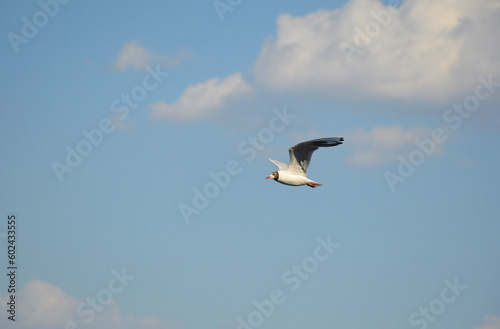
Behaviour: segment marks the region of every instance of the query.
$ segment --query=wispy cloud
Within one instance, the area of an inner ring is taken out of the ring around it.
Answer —
[[[25,317],[23,322],[28,326],[32,326],[41,325],[49,327],[56,327],[61,326],[72,320],[74,311],[80,302],[76,299],[67,295],[59,288],[41,280],[33,279],[26,284],[20,298],[20,313]]]
[[[114,70],[121,71],[131,68],[138,69],[143,69],[154,64],[160,64],[163,66],[171,67],[179,65],[182,61],[186,60],[189,56],[187,53],[183,53],[176,57],[172,57],[167,55],[157,54],[147,50],[142,46],[138,40],[135,40],[127,43],[119,50],[117,57],[113,63]]]
[[[188,86],[176,102],[169,104],[163,101],[151,105],[152,110],[150,114],[152,119],[158,119],[180,121],[195,121],[204,118],[220,109],[231,98],[235,98],[247,94],[252,89],[242,78],[241,73],[237,72],[225,78],[213,78],[199,84]]]
[[[486,315],[483,319],[483,324],[480,326],[475,326],[474,329],[500,329],[500,317],[499,317],[495,315]]]
[[[415,148],[415,140],[419,140],[431,137],[432,129],[426,127],[412,128],[405,129],[397,124],[393,126],[378,126],[369,131],[362,129],[357,129],[346,136],[355,151],[346,159],[348,164],[355,166],[368,168],[395,161],[401,155],[405,155]],[[441,147],[437,152],[443,151]]]
[[[115,114],[110,117],[111,122],[113,126],[120,130],[128,131],[132,130],[137,129],[138,124],[137,123],[134,119],[129,117],[124,119],[120,119],[120,114]]]
[[[460,159],[459,158],[459,163],[463,166],[469,168],[477,168],[481,167],[481,164],[477,161],[476,160],[469,158],[465,157]]]
[[[500,43],[491,42],[491,34],[500,28],[500,3],[496,0],[481,0],[474,2],[463,0],[436,1],[432,0],[404,1],[401,8],[386,6],[379,1],[367,0],[352,0],[339,10],[321,10],[304,16],[280,15],[277,20],[277,35],[266,42],[252,71],[256,82],[273,90],[301,92],[322,92],[327,98],[347,94],[360,96],[429,101],[446,101],[476,84],[475,80],[478,75],[488,73],[500,74]],[[356,49],[346,61],[346,51],[341,50],[348,44]]]
[[[78,316],[78,312],[75,312],[82,303],[87,303],[87,301],[80,301],[74,297],[68,295],[60,288],[42,280],[31,279],[18,294],[18,306],[19,310],[16,319],[16,324],[19,324],[20,328],[31,329],[43,327],[49,329],[53,329],[62,328],[73,323],[89,329],[100,329],[104,328],[115,329],[131,329],[138,328],[161,329],[174,329],[179,328],[179,324],[170,322],[159,318],[155,315],[136,317],[132,315],[123,315],[117,303],[112,300],[105,305],[98,305],[103,310],[99,312],[94,312],[95,316],[92,321],[88,321],[89,317]],[[0,303],[5,306],[9,297],[0,295]],[[87,305],[83,312],[89,313],[92,308]],[[0,320],[0,324],[4,323]]]

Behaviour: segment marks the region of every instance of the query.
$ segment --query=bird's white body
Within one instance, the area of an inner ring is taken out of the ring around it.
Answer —
[[[284,170],[286,171],[278,171],[279,178],[276,181],[283,184],[293,186],[298,186],[307,185],[311,186],[309,184],[316,186],[319,186],[323,184],[321,184],[311,180],[305,176],[291,173],[291,172]]]
[[[271,178],[278,182],[286,185],[297,186],[307,185],[311,187],[316,187],[322,185],[306,177],[307,170],[313,153],[316,150],[320,147],[330,147],[342,144],[344,139],[341,137],[331,137],[327,138],[321,138],[300,143],[293,146],[289,149],[289,154],[290,160],[288,165],[279,161],[270,159],[268,160],[277,166],[279,170],[271,173],[266,179]]]

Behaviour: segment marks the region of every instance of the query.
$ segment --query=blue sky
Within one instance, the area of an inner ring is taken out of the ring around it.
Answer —
[[[367,0],[331,1],[190,1],[159,3],[42,0],[38,2],[1,2],[1,143],[1,268],[7,273],[7,218],[16,214],[16,324],[7,319],[8,280],[0,279],[1,328],[153,328],[218,328],[427,328],[500,329],[500,226],[499,215],[500,47],[495,39],[500,25],[500,6],[497,0],[464,1],[406,0],[400,4]],[[344,136],[344,145],[316,151],[307,176],[325,185],[318,188],[284,186],[263,178],[276,169],[267,159],[287,160],[289,147],[301,141],[328,136]]]

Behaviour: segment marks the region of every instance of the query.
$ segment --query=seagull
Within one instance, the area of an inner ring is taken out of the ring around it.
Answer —
[[[313,152],[320,147],[331,147],[343,144],[344,138],[342,137],[327,137],[303,142],[296,144],[289,149],[289,164],[287,165],[279,161],[270,159],[268,160],[278,167],[278,171],[274,171],[265,179],[269,179],[271,178],[282,184],[293,186],[299,186],[306,185],[314,188],[323,184],[310,180],[306,176],[307,171]]]

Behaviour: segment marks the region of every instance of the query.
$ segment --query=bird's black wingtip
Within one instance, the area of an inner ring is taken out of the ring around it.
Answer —
[[[335,145],[338,145],[343,143],[344,139],[343,137],[333,137],[332,140]]]
[[[327,138],[313,140],[315,146],[320,147],[328,147],[335,146],[343,144],[344,138],[342,137],[329,137]]]

